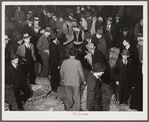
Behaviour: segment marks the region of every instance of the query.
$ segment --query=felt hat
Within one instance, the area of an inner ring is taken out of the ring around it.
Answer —
[[[105,71],[106,67],[107,66],[103,65],[99,62],[98,62],[94,64],[92,69],[94,73],[95,72],[101,72]]]
[[[129,51],[125,49],[124,49],[121,54],[122,55],[127,55],[128,56],[129,55]]]
[[[5,40],[10,40],[10,39],[6,34],[5,36]]]
[[[46,32],[52,33],[53,32],[51,27],[46,27],[45,29],[45,33]]]
[[[17,34],[15,38],[16,38],[16,41],[18,41],[22,39],[22,34]]]
[[[58,16],[61,18],[65,17],[64,16],[64,14],[60,13]]]
[[[69,17],[65,17],[65,21],[70,21]]]
[[[54,32],[53,32],[50,37],[50,39],[54,40],[55,39],[57,38],[57,34]]]
[[[72,13],[70,13],[69,16],[74,17],[74,14]]]
[[[107,20],[108,21],[112,22],[112,17],[108,17]]]
[[[27,33],[24,33],[26,34],[23,34],[23,39],[27,39],[32,37]]]
[[[91,16],[91,12],[89,11],[87,11],[86,14],[87,17]]]
[[[86,46],[86,48],[90,50],[94,50],[96,48],[93,43],[88,43]]]
[[[125,27],[121,30],[124,31],[128,31],[128,27]]]
[[[84,36],[85,39],[89,39],[91,37],[91,33],[90,32],[86,32],[86,34]]]
[[[40,17],[34,17],[34,21],[40,21],[39,18]]]
[[[81,45],[83,43],[81,42],[74,41],[74,44],[77,45]]]
[[[101,35],[103,35],[103,30],[99,29],[98,28],[96,34]]]
[[[13,60],[18,58],[18,56],[14,53],[13,52],[10,56],[10,59]]]

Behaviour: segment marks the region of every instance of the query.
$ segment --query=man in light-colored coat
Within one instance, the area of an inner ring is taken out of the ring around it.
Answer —
[[[66,108],[67,111],[79,111],[80,109],[80,97],[81,99],[80,92],[80,86],[81,80],[85,85],[86,83],[85,78],[82,66],[80,61],[76,59],[75,58],[76,54],[76,50],[73,48],[71,48],[69,54],[70,58],[65,60],[64,61],[62,64],[60,71],[61,78],[64,82],[64,83],[66,90],[67,101]],[[73,99],[73,95],[75,96],[75,100],[74,100]],[[73,100],[74,102],[73,104]]]

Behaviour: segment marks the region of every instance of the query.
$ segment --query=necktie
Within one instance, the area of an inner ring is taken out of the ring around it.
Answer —
[[[69,35],[69,25],[67,25],[67,30]]]

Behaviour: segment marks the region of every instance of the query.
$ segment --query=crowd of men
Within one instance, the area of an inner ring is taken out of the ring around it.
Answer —
[[[142,74],[143,52],[143,18],[137,23],[134,29],[134,33],[129,34],[129,28],[121,16],[117,13],[108,17],[104,17],[101,13],[97,12],[95,8],[90,6],[76,6],[76,10],[68,13],[68,9],[59,13],[48,10],[45,6],[39,11],[29,10],[26,15],[24,13],[19,5],[14,14],[14,21],[15,19],[13,34],[5,35],[5,57],[6,79],[6,84],[10,85],[14,91],[15,96],[19,110],[23,110],[23,106],[22,101],[26,101],[30,96],[31,92],[27,84],[27,80],[29,77],[29,83],[35,85],[35,79],[38,77],[45,80],[51,74],[51,83],[52,91],[56,94],[60,82],[64,82],[66,91],[67,101],[66,110],[71,111],[81,111],[80,104],[80,86],[82,83],[87,85],[87,111],[102,111],[101,98],[101,86],[102,82],[109,84],[114,81],[117,87],[118,85],[118,100],[123,104],[128,104],[129,91],[131,90],[132,98],[130,106],[135,109],[142,110],[142,99],[138,102],[137,100],[138,96],[142,98],[142,92],[136,94],[136,91],[142,91]],[[111,75],[109,63],[108,50],[115,47],[120,49],[119,59],[116,61],[113,77]],[[89,75],[85,77],[86,71],[89,71]],[[25,93],[20,96],[20,90],[21,90]],[[39,72],[39,67],[42,67],[41,72]],[[75,98],[73,101],[73,94]]]

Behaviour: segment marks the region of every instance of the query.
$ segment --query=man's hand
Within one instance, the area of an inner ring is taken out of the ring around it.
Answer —
[[[48,53],[49,56],[49,49],[47,49],[43,52],[46,53]]]
[[[119,81],[116,81],[116,85],[119,85]]]

